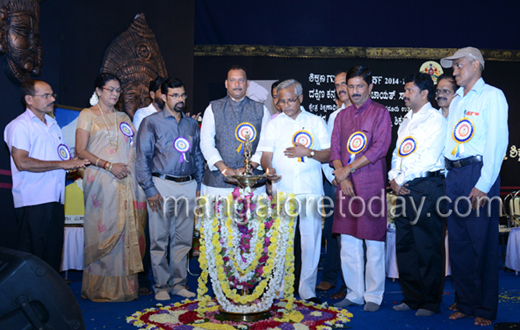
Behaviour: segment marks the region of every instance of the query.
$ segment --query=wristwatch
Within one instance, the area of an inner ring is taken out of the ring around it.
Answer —
[[[308,157],[311,158],[313,158],[315,154],[315,151],[311,149],[310,154]]]
[[[350,170],[349,168],[349,170],[351,174],[355,172],[356,171],[355,167],[354,169],[352,165],[349,165]]]

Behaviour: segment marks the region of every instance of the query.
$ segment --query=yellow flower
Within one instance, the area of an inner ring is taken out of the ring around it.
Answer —
[[[208,323],[197,324],[197,326],[198,328],[214,330],[236,330],[233,326],[226,324],[222,324],[212,323],[206,322]]]

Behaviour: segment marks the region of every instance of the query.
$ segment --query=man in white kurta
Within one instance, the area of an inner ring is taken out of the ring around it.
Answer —
[[[301,257],[302,261],[299,288],[300,298],[319,303],[315,293],[315,289],[321,244],[321,215],[317,206],[323,194],[323,185],[321,171],[321,164],[328,161],[330,153],[330,134],[323,119],[306,111],[301,105],[303,98],[301,84],[294,80],[286,80],[277,87],[279,102],[284,112],[269,122],[258,146],[258,150],[263,152],[261,162],[268,175],[273,181],[273,192],[281,191],[295,194],[300,204],[299,216],[301,240]]]

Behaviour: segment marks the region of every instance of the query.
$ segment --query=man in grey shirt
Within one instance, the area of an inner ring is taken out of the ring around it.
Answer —
[[[204,162],[200,147],[200,130],[195,120],[183,114],[186,97],[184,84],[176,78],[170,78],[161,85],[161,97],[165,104],[164,110],[153,114],[143,119],[137,135],[137,153],[136,170],[137,180],[145,192],[148,199],[148,204],[150,239],[150,249],[154,282],[155,300],[170,300],[169,292],[190,299],[196,294],[187,290],[187,255],[191,247],[194,221],[194,210],[196,203],[196,197],[200,195],[200,187],[204,169]],[[169,250],[169,261],[167,258]]]

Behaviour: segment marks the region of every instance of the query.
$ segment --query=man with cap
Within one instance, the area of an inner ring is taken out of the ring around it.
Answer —
[[[475,317],[474,325],[490,325],[492,320],[496,319],[498,303],[498,221],[499,203],[493,203],[493,199],[499,199],[500,185],[499,173],[508,143],[508,104],[502,91],[485,83],[481,76],[485,66],[483,56],[477,48],[467,47],[458,50],[453,56],[441,59],[441,65],[446,68],[452,67],[455,80],[460,87],[450,105],[445,146],[445,163],[447,171],[446,186],[450,255],[453,280],[459,298],[458,311],[450,315],[450,319],[455,320],[468,316]]]

